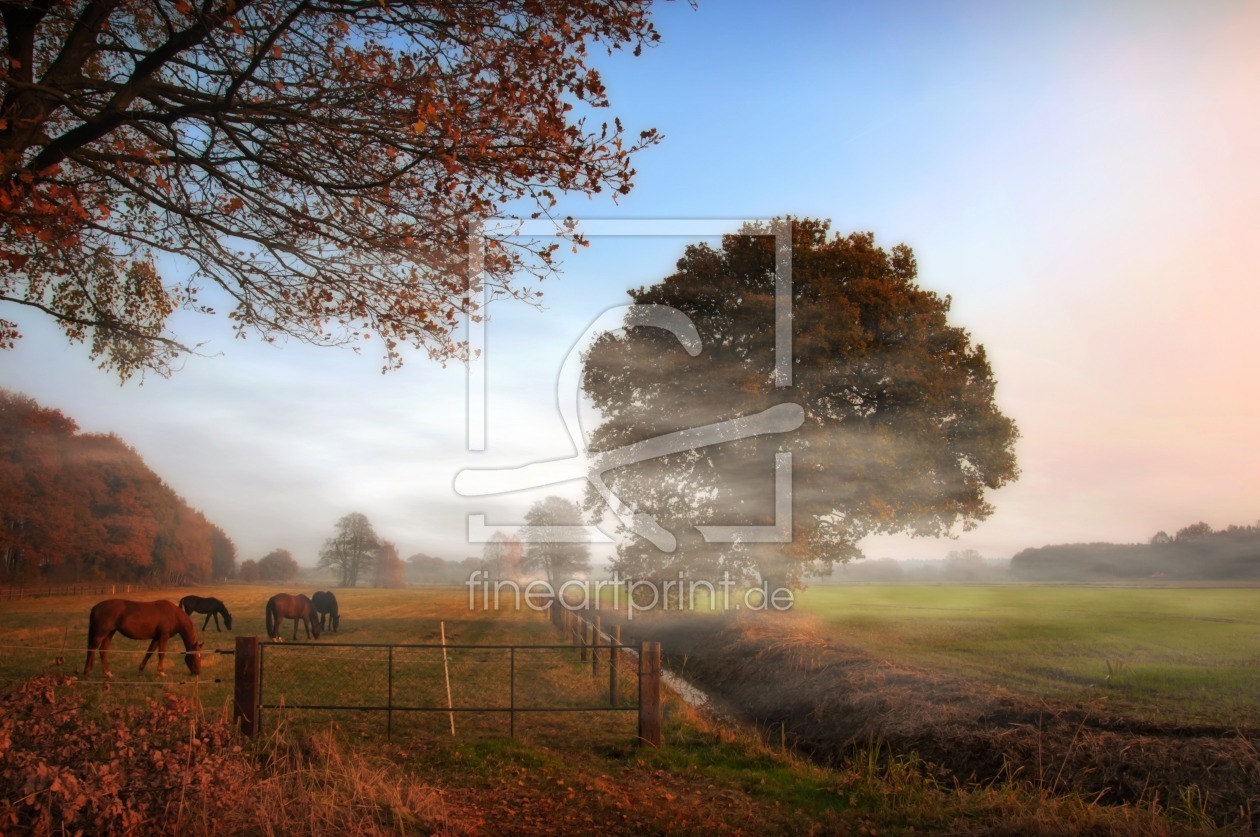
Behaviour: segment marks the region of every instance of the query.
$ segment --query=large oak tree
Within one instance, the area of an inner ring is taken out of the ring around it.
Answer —
[[[549,496],[532,504],[525,517],[528,528],[521,531],[524,550],[521,568],[525,570],[542,570],[552,591],[557,591],[564,582],[590,570],[590,546],[583,542],[568,542],[563,529],[582,525],[582,510],[579,504],[558,496]]]
[[[320,569],[329,568],[340,573],[340,585],[344,587],[356,587],[361,574],[373,568],[383,542],[366,516],[354,511],[337,520],[335,535],[326,540],[319,557],[317,565]]]
[[[223,304],[238,330],[331,345],[378,337],[387,368],[401,362],[400,346],[413,344],[442,359],[460,353],[452,332],[467,304],[470,222],[485,216],[547,216],[560,192],[628,192],[633,151],[657,141],[653,130],[628,139],[619,120],[586,121],[608,101],[590,51],[640,47],[656,40],[646,0],[121,0],[5,0],[0,8],[0,302],[53,316],[71,341],[88,341],[94,358],[123,377],[149,370],[165,373],[187,348],[169,328],[169,315],[183,307],[208,312]],[[507,229],[488,232],[484,275],[492,293],[528,296],[535,292],[511,277],[549,272],[555,243],[513,239]],[[0,318],[0,346],[12,346],[19,335],[16,323]],[[168,277],[158,272],[163,253],[184,258]]]
[[[608,471],[607,487],[638,511],[652,516],[678,539],[676,549],[666,552],[639,536],[624,539],[616,564],[624,577],[668,579],[680,574],[709,578],[725,570],[739,577],[793,585],[807,572],[858,556],[860,539],[880,532],[935,536],[973,526],[993,511],[985,495],[1016,477],[1016,426],[996,406],[994,377],[982,346],[973,345],[967,332],[947,320],[951,300],[918,286],[916,261],[909,247],[879,248],[870,234],[832,235],[826,222],[804,219],[791,224],[791,386],[776,386],[775,240],[769,227],[751,226],[723,239],[720,247],[688,246],[675,274],[630,294],[636,304],[672,306],[691,318],[704,345],[693,358],[669,331],[638,326],[600,337],[587,355],[582,386],[602,417],[589,442],[593,451],[607,452],[661,435],[755,414],[785,402],[800,405],[805,419],[795,432],[765,434],[668,455]],[[791,454],[791,542],[707,543],[696,525],[770,526],[776,523],[775,456],[780,450]],[[602,505],[593,490],[587,498],[592,509]]]

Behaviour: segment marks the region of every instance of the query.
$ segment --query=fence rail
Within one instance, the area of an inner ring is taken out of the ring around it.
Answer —
[[[387,737],[393,734],[395,714],[449,713],[453,730],[455,715],[480,714],[507,715],[510,735],[516,736],[518,714],[638,712],[638,741],[657,747],[661,744],[660,651],[658,643],[645,643],[636,650],[621,645],[619,627],[610,635],[568,609],[553,607],[551,619],[568,639],[565,643],[541,645],[489,644],[376,644],[260,642],[258,637],[236,638],[234,715],[246,736],[256,735],[263,710],[318,710],[386,713]],[[574,695],[573,683],[561,672],[588,669],[596,688]],[[625,703],[626,681],[634,678],[625,661],[636,656],[638,701]],[[607,671],[607,689],[597,685]],[[522,679],[530,683],[527,692],[520,689]],[[346,682],[355,685],[347,697]]]
[[[133,589],[146,589],[141,585],[126,583],[102,582],[90,583],[14,585],[0,586],[0,599],[13,600],[44,598],[56,596],[73,596],[94,594],[111,596],[131,593]]]

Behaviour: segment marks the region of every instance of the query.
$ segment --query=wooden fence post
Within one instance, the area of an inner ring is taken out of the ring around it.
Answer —
[[[639,743],[657,747],[661,746],[661,734],[662,718],[660,688],[661,660],[659,642],[643,642],[640,647],[639,660]]]
[[[592,677],[598,677],[599,661],[599,650],[601,643],[601,618],[595,615],[592,628],[592,651],[591,655],[592,667]]]
[[[241,732],[247,737],[253,738],[256,733],[258,686],[258,654],[259,640],[257,636],[237,636],[235,644],[235,669],[233,722],[239,719]]]
[[[580,660],[585,663],[588,659],[588,645],[587,641],[588,623],[584,618],[580,617],[578,624],[579,628]]]
[[[612,637],[609,649],[609,700],[612,707],[618,706],[620,695],[618,674],[619,664],[620,630],[620,625],[615,625],[612,630]]]

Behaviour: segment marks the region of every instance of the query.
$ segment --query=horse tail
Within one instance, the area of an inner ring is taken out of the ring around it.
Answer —
[[[274,639],[276,635],[276,624],[275,603],[274,598],[267,602],[265,615],[267,635],[270,639]]]
[[[99,628],[98,623],[99,619],[98,612],[99,604],[91,609],[89,616],[89,624],[87,650],[87,655],[83,675],[85,678],[90,673],[93,663],[93,653],[99,653],[99,644],[97,637]]]
[[[180,599],[178,603],[178,607],[186,613],[191,613],[190,600],[190,596],[185,596]]]
[[[314,604],[309,600],[306,601],[306,614],[308,629],[316,640],[320,637],[322,630],[322,622],[318,616]]]

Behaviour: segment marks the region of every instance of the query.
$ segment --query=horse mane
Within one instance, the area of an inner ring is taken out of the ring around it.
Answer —
[[[182,607],[176,606],[176,616],[178,623],[177,633],[181,636],[188,651],[194,650],[199,644],[195,628],[190,616],[184,611]]]

